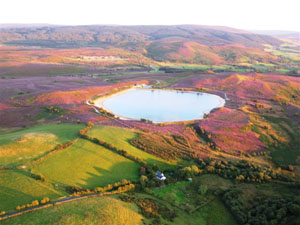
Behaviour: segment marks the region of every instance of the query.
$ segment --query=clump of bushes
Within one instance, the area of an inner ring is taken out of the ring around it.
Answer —
[[[65,113],[65,109],[64,111],[60,106],[47,106],[44,108],[45,112],[46,112],[53,115],[61,115]]]
[[[84,128],[79,131],[79,135],[80,137],[84,137],[85,135],[94,125],[90,120],[87,124],[87,127]]]
[[[39,180],[43,182],[47,179],[40,173],[38,174],[33,174],[33,177],[37,180]]]
[[[31,202],[33,203],[30,203],[19,206],[16,207],[16,211],[17,209],[18,211],[23,209],[28,208],[34,207],[39,205],[39,201],[38,200],[34,200],[34,201]]]
[[[154,122],[152,121],[147,119],[141,118],[140,121],[146,123],[152,124]]]
[[[195,124],[193,128],[194,128],[195,132],[202,138],[205,140],[210,148],[215,150],[217,148],[216,144],[212,139],[212,135],[209,133],[204,129],[199,126],[198,126]]]
[[[88,190],[83,188],[71,186],[68,186],[65,188],[67,192],[72,194],[78,192],[86,191]]]
[[[187,167],[185,167],[179,170],[179,176],[183,178],[188,178],[199,175],[199,174],[203,173],[203,169],[199,169],[198,166],[194,165],[193,166]]]
[[[222,198],[224,202],[231,211],[233,215],[237,220],[240,224],[251,225],[265,225],[269,224],[271,225],[284,224],[288,224],[289,219],[300,215],[300,199],[297,195],[297,197],[286,196],[265,198],[257,197],[252,201],[250,206],[248,205],[246,206],[241,199],[242,191],[234,187],[224,192]]]
[[[214,159],[207,159],[203,160],[201,159],[197,159],[197,165],[186,167],[176,171],[176,175],[180,178],[187,178],[191,177],[196,176],[202,173],[210,173],[217,174],[225,178],[234,179],[240,182],[257,183],[267,182],[274,179],[285,181],[292,181],[292,179],[280,173],[279,171],[275,170],[269,166],[261,166],[244,160],[236,161],[230,161]]]
[[[124,186],[131,184],[131,182],[125,179],[124,178],[121,182],[113,183],[115,184],[110,184],[105,187],[96,187],[94,190],[94,191],[99,193],[109,191],[114,189],[118,189],[119,187]]]
[[[47,106],[46,109],[49,113],[59,113],[61,111],[61,107],[57,106]]]
[[[41,204],[45,204],[49,202],[50,202],[50,198],[46,197],[44,198],[40,201]]]
[[[99,108],[100,113],[105,116],[108,117],[113,118],[116,116],[110,112],[109,112],[102,108]]]
[[[133,190],[135,187],[136,186],[129,181],[125,179],[124,179],[120,182],[119,182],[112,184],[108,184],[107,186],[103,187],[96,187],[94,190],[84,189],[76,187],[69,187],[68,186],[67,191],[72,193],[73,196],[77,196],[86,195],[94,193],[104,193],[106,192],[111,194],[115,194],[122,193],[131,190]]]
[[[18,211],[24,209],[33,207],[38,206],[41,204],[45,204],[49,202],[50,202],[50,198],[46,197],[44,198],[39,202],[38,200],[31,201],[33,202],[31,203],[30,203],[22,205],[17,206],[16,209]]]

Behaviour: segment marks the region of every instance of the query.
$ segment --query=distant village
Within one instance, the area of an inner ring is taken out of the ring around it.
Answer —
[[[79,57],[78,58],[78,59],[83,60],[124,60],[125,58],[118,56],[81,56]]]

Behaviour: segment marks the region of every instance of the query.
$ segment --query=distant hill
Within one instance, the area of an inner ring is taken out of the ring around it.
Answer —
[[[24,45],[37,45],[51,47],[55,47],[55,43],[58,43],[58,47],[86,46],[95,45],[119,44],[143,42],[163,41],[167,39],[189,41],[194,41],[200,44],[211,46],[234,44],[240,44],[249,47],[260,47],[265,44],[277,45],[281,43],[278,39],[266,35],[254,34],[249,32],[227,27],[211,26],[185,25],[163,26],[107,26],[101,25],[79,26],[51,26],[47,25],[43,26],[15,26],[10,27],[2,25],[0,36],[0,42]]]
[[[214,64],[235,63],[243,62],[248,63],[258,62],[265,63],[271,63],[277,58],[264,51],[264,45],[279,46],[283,41],[269,35],[256,34],[246,31],[228,27],[218,26],[188,25],[158,26],[129,26],[107,25],[71,26],[54,26],[39,24],[35,25],[24,25],[0,26],[0,44],[26,46],[39,46],[49,48],[64,48],[95,47],[105,49],[119,49],[140,54],[156,61],[216,65]]]
[[[300,41],[300,32],[294,31],[290,31],[274,30],[254,30],[250,32],[263,35],[268,35],[273,36],[279,38],[283,38],[294,39]]]
[[[275,36],[286,35],[296,33],[300,33],[296,31],[277,30],[252,30],[248,32],[264,35],[271,35]]]

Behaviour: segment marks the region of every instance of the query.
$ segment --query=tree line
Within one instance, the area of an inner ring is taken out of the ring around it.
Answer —
[[[300,196],[283,196],[261,197],[257,197],[252,201],[250,206],[246,206],[245,202],[241,199],[242,195],[242,191],[236,187],[232,187],[226,191],[222,195],[222,199],[226,205],[228,207],[239,224],[248,225],[281,225],[288,224],[294,219],[299,221],[300,211]]]

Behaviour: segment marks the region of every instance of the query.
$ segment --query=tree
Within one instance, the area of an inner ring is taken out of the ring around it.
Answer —
[[[296,215],[300,215],[300,206],[296,204],[290,204],[288,208],[288,209],[292,214]]]
[[[245,177],[242,175],[240,175],[236,177],[236,180],[243,181],[241,180],[245,180]]]
[[[143,174],[140,178],[140,183],[143,190],[146,186],[148,181],[148,177],[144,175]]]
[[[289,165],[288,168],[289,171],[294,171],[294,166],[293,165]]]
[[[47,197],[43,198],[40,202],[42,203],[40,204],[44,204],[50,201],[51,200]]]
[[[100,193],[105,191],[104,188],[100,187],[98,187],[94,189],[94,191]]]
[[[88,127],[93,127],[94,125],[90,120],[87,124]]]
[[[215,168],[211,166],[207,166],[209,167],[206,167],[206,170],[209,172],[213,172]]]
[[[38,206],[39,205],[39,201],[37,200],[33,201],[32,202],[32,206]]]

